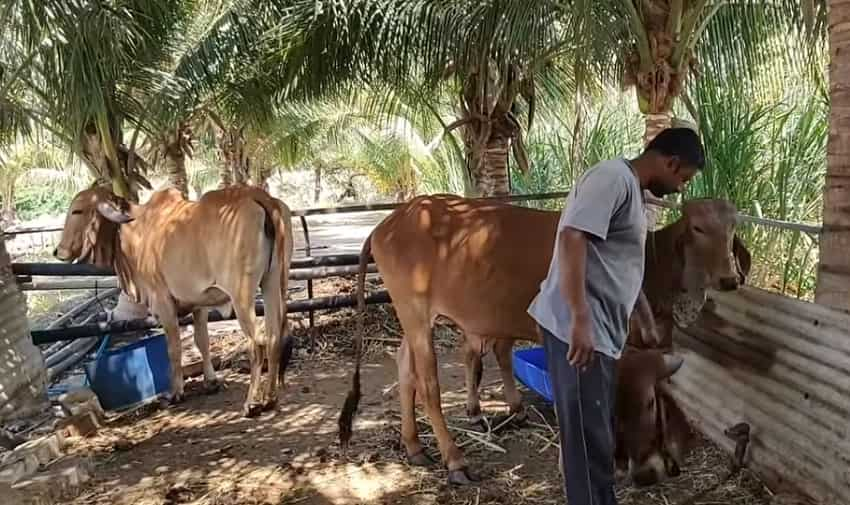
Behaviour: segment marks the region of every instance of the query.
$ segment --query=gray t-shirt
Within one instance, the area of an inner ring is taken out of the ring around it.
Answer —
[[[586,263],[586,286],[587,300],[591,313],[594,349],[601,353],[619,359],[626,341],[630,315],[636,302],[643,281],[646,231],[647,227],[644,199],[637,178],[623,158],[602,162],[586,171],[575,184],[567,199],[558,227],[558,235],[566,225],[589,233]],[[559,261],[559,248],[556,240],[548,275],[541,284],[540,290],[528,309],[528,313],[545,329],[568,344],[571,326],[570,310],[559,289],[561,275]]]

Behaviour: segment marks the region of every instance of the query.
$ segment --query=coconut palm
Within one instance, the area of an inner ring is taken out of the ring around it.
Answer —
[[[850,17],[850,4],[835,0],[829,0],[829,11],[830,84],[829,89],[831,104],[829,121],[830,125],[827,147],[827,172],[823,208],[823,229],[820,242],[820,255],[815,299],[818,303],[846,310],[850,304],[850,264],[847,253],[849,235],[847,229],[850,222],[850,209],[846,202],[850,201],[846,180],[850,174],[850,131],[843,126],[850,124],[850,107],[842,101],[848,97],[846,90],[850,81],[850,56],[846,51],[850,28],[846,22]]]
[[[271,63],[263,72],[272,76],[276,69],[290,76],[286,94],[314,96],[345,87],[362,86],[364,82],[383,82],[398,90],[415,90],[425,111],[436,96],[451,97],[457,117],[444,127],[447,134],[459,128],[465,149],[467,168],[477,194],[503,194],[508,192],[507,168],[511,153],[522,173],[528,168],[523,136],[546,99],[563,100],[576,92],[593,93],[601,82],[616,80],[635,88],[645,120],[645,141],[672,123],[672,109],[698,62],[721,79],[729,74],[730,62],[757,62],[763,51],[786,47],[788,41],[800,42],[799,34],[822,34],[823,12],[818,1],[782,0],[583,0],[539,2],[512,0],[434,0],[428,1],[372,0],[318,2],[298,0],[280,3],[278,26],[266,37]]]
[[[6,249],[3,231],[0,226],[0,329],[5,337],[0,340],[0,392],[0,422],[30,415],[44,409],[48,404],[46,390],[46,373],[41,353],[31,342],[25,299],[17,284],[11,268],[11,259]],[[56,42],[50,38],[48,9],[56,6],[52,0],[41,3],[27,3],[25,12],[21,14],[20,6],[12,2],[3,5],[0,15],[0,22],[4,27],[4,36],[0,43],[0,148],[7,152],[14,141],[31,133],[33,129],[32,97],[27,83],[35,71],[35,59],[44,42]]]
[[[537,102],[553,96],[567,97],[574,89],[561,57],[570,52],[563,35],[568,29],[560,12],[543,3],[514,2],[479,2],[439,0],[418,2],[362,0],[351,2],[331,2],[320,4],[300,0],[282,3],[278,14],[279,24],[266,38],[269,57],[264,75],[275,75],[275,69],[283,72],[289,83],[283,94],[287,96],[314,97],[342,90],[361,88],[364,84],[389,83],[396,92],[417,98],[416,113],[432,115],[435,95],[450,96],[457,117],[444,126],[445,133],[461,130],[467,168],[475,193],[489,195],[508,193],[507,167],[511,156],[524,171],[527,167],[527,156],[523,142],[523,130],[533,122]],[[385,105],[391,108],[395,103],[389,99]]]

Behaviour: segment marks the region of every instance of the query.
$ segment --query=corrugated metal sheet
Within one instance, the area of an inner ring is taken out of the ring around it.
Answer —
[[[739,422],[751,424],[751,436],[747,464],[773,486],[791,485],[825,504],[850,504],[850,315],[844,312],[746,287],[737,292],[712,294],[713,306],[707,307],[699,321],[685,331],[676,331],[674,338],[678,351],[685,359],[685,364],[672,379],[670,389],[682,407],[701,431],[730,452],[734,450],[734,443],[723,435],[723,430]]]

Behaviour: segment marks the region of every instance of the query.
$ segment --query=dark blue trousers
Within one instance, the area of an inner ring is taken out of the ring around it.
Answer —
[[[580,373],[567,361],[568,345],[541,327],[544,340],[548,370],[552,384],[554,401],[560,430],[561,458],[564,477],[565,494],[569,505],[617,505],[614,490],[615,479],[614,448],[614,415],[616,362],[613,358],[596,352],[591,363],[585,371]]]

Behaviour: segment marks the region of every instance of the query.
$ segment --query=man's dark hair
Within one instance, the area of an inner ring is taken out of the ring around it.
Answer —
[[[705,157],[703,148],[698,135],[695,131],[690,128],[682,127],[677,128],[669,128],[662,131],[647,145],[645,152],[654,151],[670,156],[676,156],[681,159],[684,163],[692,166],[698,169],[702,169],[705,164]]]

